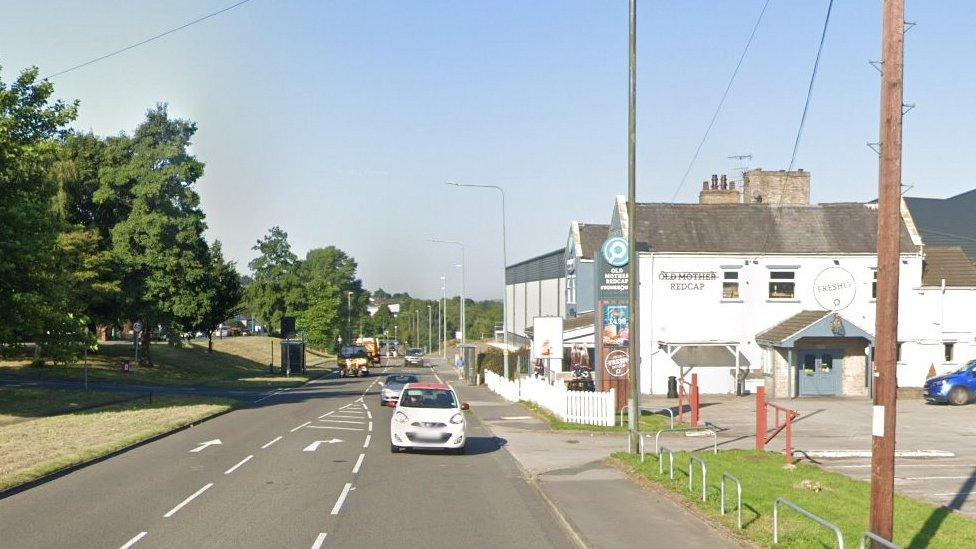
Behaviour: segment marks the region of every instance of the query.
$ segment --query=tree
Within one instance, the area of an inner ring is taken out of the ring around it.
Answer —
[[[307,288],[308,296],[307,308],[297,315],[296,322],[297,329],[304,332],[306,341],[313,347],[323,349],[330,348],[339,335],[342,322],[341,312],[344,299],[340,289],[323,278],[317,278],[308,284]]]
[[[0,352],[7,352],[28,341],[34,341],[38,355],[42,347],[57,360],[69,359],[83,341],[78,320],[67,310],[58,257],[57,238],[63,224],[52,206],[57,190],[50,168],[57,149],[57,139],[66,133],[66,125],[76,117],[77,102],[51,101],[54,86],[48,81],[37,82],[38,70],[32,68],[21,72],[10,87],[0,80]]]
[[[160,104],[147,112],[146,119],[130,137],[122,136],[109,141],[106,152],[109,162],[101,171],[99,191],[95,195],[96,203],[119,213],[122,220],[111,229],[114,254],[124,267],[123,288],[123,311],[132,319],[141,319],[145,325],[142,356],[150,365],[149,344],[151,333],[157,325],[163,327],[172,343],[179,342],[178,333],[197,325],[208,305],[206,298],[198,289],[205,284],[208,262],[208,251],[203,235],[206,226],[194,185],[203,173],[204,165],[187,151],[197,127],[191,121],[169,118],[166,105]]]
[[[208,335],[208,353],[213,351],[212,335],[222,322],[240,313],[243,290],[240,276],[237,272],[234,263],[225,261],[223,257],[221,243],[217,240],[209,250],[209,260],[204,286],[200,291],[206,296],[206,306],[199,322],[193,329],[202,331]]]
[[[266,236],[258,240],[252,250],[259,252],[259,256],[249,262],[248,266],[253,273],[253,282],[248,285],[245,297],[248,309],[267,326],[269,332],[279,325],[288,308],[287,294],[295,287],[294,270],[298,261],[291,249],[287,239],[287,233],[277,226],[273,226],[268,232]]]
[[[307,340],[317,339],[321,336],[313,331],[324,331],[325,342],[330,345],[340,333],[347,341],[353,339],[353,335],[361,320],[365,317],[368,294],[363,290],[361,281],[356,276],[357,265],[354,259],[341,250],[333,246],[311,250],[295,269],[296,286],[299,290],[292,293],[288,301],[289,311],[294,312],[300,320],[306,312],[317,309],[316,316],[320,319],[314,326],[308,323],[296,327],[305,331]],[[326,313],[326,307],[331,307],[335,303],[338,308],[334,311],[330,309]],[[330,319],[331,324],[326,324],[325,318]],[[352,325],[345,325],[351,321]]]

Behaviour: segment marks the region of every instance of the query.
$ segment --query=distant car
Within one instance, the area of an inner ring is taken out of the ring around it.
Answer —
[[[424,353],[423,349],[419,348],[407,348],[405,355],[405,365],[424,366],[425,362]]]
[[[380,394],[381,405],[385,406],[390,405],[395,405],[399,398],[401,392],[406,385],[410,383],[416,383],[420,381],[416,375],[396,374],[387,376],[383,384]]]
[[[409,383],[403,390],[391,420],[391,452],[395,453],[405,449],[418,448],[442,449],[461,454],[465,453],[466,439],[464,411],[469,409],[468,403],[461,403],[453,389],[445,383]]]
[[[972,402],[976,396],[976,360],[973,360],[952,373],[932,378],[925,382],[923,393],[926,401],[934,403],[947,403],[953,405],[963,405]]]

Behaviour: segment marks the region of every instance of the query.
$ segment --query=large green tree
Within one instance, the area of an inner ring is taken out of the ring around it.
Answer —
[[[352,257],[334,246],[327,247],[311,250],[297,266],[295,273],[300,292],[295,292],[289,304],[289,310],[298,313],[298,328],[304,331],[308,340],[322,341],[315,345],[323,347],[333,342],[340,333],[349,342],[359,331],[360,322],[364,320],[368,295],[363,289],[361,280],[356,277],[357,263]],[[301,314],[317,308],[316,314],[322,319],[325,306],[336,308],[327,315],[333,324],[327,326],[321,319],[314,324],[303,322],[303,318],[308,319],[308,314]]]
[[[57,187],[51,168],[58,146],[58,139],[65,135],[67,125],[76,117],[77,105],[52,100],[53,85],[46,81],[38,81],[36,67],[22,72],[9,86],[0,79],[0,353],[13,350],[22,343],[31,342],[57,360],[70,359],[81,340],[79,319],[68,310],[63,275],[59,260],[58,236],[64,224],[54,208]]]
[[[229,262],[224,259],[220,242],[216,241],[209,250],[209,259],[204,284],[199,290],[205,297],[205,308],[202,312],[200,320],[194,328],[208,334],[208,352],[212,352],[213,348],[212,338],[214,330],[223,322],[238,314],[241,310],[243,291],[241,279],[233,262]]]
[[[288,310],[288,302],[297,298],[289,295],[294,293],[296,285],[294,272],[298,261],[289,244],[287,233],[278,226],[274,226],[251,248],[260,254],[247,265],[252,272],[253,280],[246,288],[245,301],[250,312],[266,325],[270,333],[280,327],[281,320]]]

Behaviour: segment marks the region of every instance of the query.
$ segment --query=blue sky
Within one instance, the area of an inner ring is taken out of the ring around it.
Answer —
[[[150,105],[166,100],[174,113],[199,123],[194,152],[208,165],[200,186],[210,231],[243,266],[253,255],[249,247],[273,224],[286,229],[297,252],[334,243],[355,256],[368,287],[437,296],[444,273],[453,292],[458,286],[455,249],[425,242],[430,237],[462,240],[468,248],[467,294],[477,297],[501,297],[501,260],[497,197],[489,192],[448,188],[443,181],[502,185],[508,192],[509,262],[561,247],[570,221],[607,222],[615,194],[626,191],[627,2],[623,0],[527,2],[345,2],[253,0],[248,4],[148,45],[54,79],[59,97],[82,101],[77,127],[105,135],[132,130]],[[675,191],[761,7],[762,0],[640,1],[638,68],[638,200],[667,202]],[[904,179],[912,195],[944,197],[976,187],[972,158],[976,80],[968,69],[976,51],[970,24],[976,19],[976,2],[909,2],[907,19],[919,22],[906,40],[906,101],[918,104],[906,118]],[[727,156],[752,153],[751,166],[780,170],[788,164],[827,1],[773,1],[727,102],[678,200],[695,201],[701,181],[713,173],[731,173],[736,163]],[[879,56],[880,2],[837,2],[797,165],[812,172],[814,202],[861,201],[876,196],[877,156],[864,144],[877,136],[879,75],[867,62]],[[231,4],[231,0],[75,1],[6,0],[0,22],[0,63],[7,82],[24,66],[36,65],[47,75]]]

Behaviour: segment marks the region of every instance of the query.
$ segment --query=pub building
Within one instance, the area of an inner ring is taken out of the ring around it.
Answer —
[[[635,211],[640,281],[641,393],[666,394],[670,375],[688,380],[696,372],[702,394],[743,394],[763,385],[771,398],[832,395],[867,397],[871,389],[875,319],[877,211],[872,203],[809,204],[809,172],[746,171],[742,192],[724,179],[705,183],[698,204],[638,203]],[[976,357],[976,268],[960,246],[926,246],[907,208],[902,208],[897,379],[900,387],[921,387],[927,377],[953,370]],[[627,370],[627,258],[619,246],[629,224],[624,197],[616,197],[605,242],[594,255],[594,313],[567,320],[565,340],[592,343],[597,388],[626,387]]]

